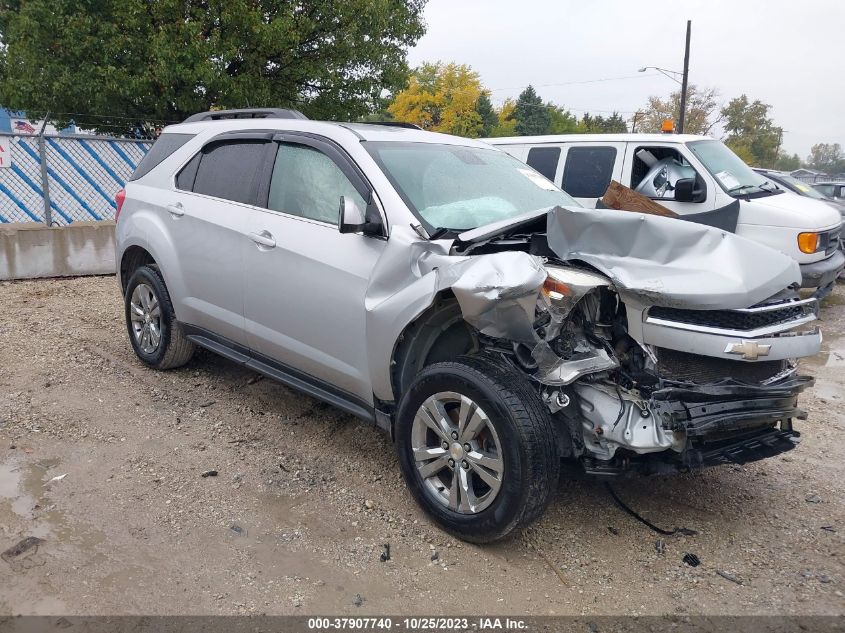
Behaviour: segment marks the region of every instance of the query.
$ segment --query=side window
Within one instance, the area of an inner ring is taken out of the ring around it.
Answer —
[[[668,200],[674,200],[675,183],[681,179],[692,178],[697,180],[697,186],[703,187],[694,168],[688,162],[675,148],[655,146],[653,147],[637,147],[634,153],[631,175],[631,188],[640,193],[651,198],[658,198]]]
[[[192,191],[194,186],[195,181],[200,161],[202,157],[202,152],[199,152],[190,160],[176,176],[176,187],[181,190],[188,191]]]
[[[141,161],[129,179],[131,181],[139,179],[148,173],[195,136],[192,134],[170,133],[164,133],[156,140],[150,149]]]
[[[616,147],[572,147],[568,150],[563,177],[562,189],[575,198],[597,198],[603,196],[611,180],[616,156]]]
[[[526,163],[548,179],[554,182],[557,166],[561,151],[560,147],[534,147],[529,150]]]
[[[268,142],[259,140],[244,140],[214,143],[208,145],[202,150],[192,189],[194,192],[247,204],[256,204],[256,179],[260,169]],[[185,181],[189,175],[186,170],[191,166],[192,161],[183,170],[186,174]]]
[[[288,214],[334,224],[338,223],[341,196],[355,200],[361,210],[365,210],[366,202],[352,183],[334,161],[325,154],[309,146],[281,143],[278,149],[269,190],[268,208]]]

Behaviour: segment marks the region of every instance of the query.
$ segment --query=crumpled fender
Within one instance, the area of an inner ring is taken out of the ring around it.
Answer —
[[[641,304],[702,309],[732,309],[749,307],[766,299],[801,279],[800,269],[793,259],[764,245],[712,227],[658,216],[612,210],[586,209],[571,207],[555,207],[548,212],[547,237],[549,247],[563,260],[582,260],[607,275],[623,298]]]
[[[368,360],[374,393],[381,400],[390,401],[394,399],[390,370],[395,344],[405,328],[431,306],[440,292],[451,289],[458,301],[464,319],[483,333],[495,337],[532,343],[537,339],[532,327],[538,294],[547,275],[540,258],[517,251],[467,257],[449,255],[450,241],[420,241],[413,232],[403,227],[394,227],[387,245],[374,270],[365,300],[367,316],[367,336],[370,352]]]

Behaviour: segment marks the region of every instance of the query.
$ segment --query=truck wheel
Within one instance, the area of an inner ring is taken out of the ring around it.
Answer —
[[[160,273],[157,268],[150,266],[142,266],[135,271],[128,282],[125,293],[125,317],[131,345],[139,359],[149,366],[161,370],[179,367],[188,362],[194,354],[195,348],[194,344],[186,338],[180,325],[176,318],[170,297]]]
[[[401,400],[396,419],[395,436],[401,471],[414,498],[441,528],[464,540],[479,543],[494,541],[538,518],[544,511],[557,487],[560,463],[553,424],[548,410],[525,376],[501,359],[485,356],[463,356],[452,362],[436,363],[425,368],[413,381]]]

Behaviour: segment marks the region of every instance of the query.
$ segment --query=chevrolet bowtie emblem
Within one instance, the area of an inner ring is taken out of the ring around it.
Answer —
[[[731,343],[726,346],[725,353],[741,355],[744,359],[751,360],[756,360],[761,356],[768,356],[772,345],[759,344],[753,341],[746,341],[744,340],[740,343]]]

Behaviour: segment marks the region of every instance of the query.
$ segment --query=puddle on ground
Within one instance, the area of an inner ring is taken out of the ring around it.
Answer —
[[[43,492],[43,485],[42,480],[47,471],[59,463],[55,460],[46,460],[35,464],[21,465],[13,461],[0,463],[0,499],[10,499],[10,508],[13,513],[24,519],[33,519],[38,510],[44,506],[38,501]],[[43,537],[45,535],[40,533],[33,536]]]
[[[50,459],[29,463],[22,463],[15,459],[0,463],[0,524],[11,525],[23,522],[24,526],[21,532],[24,536],[40,538],[53,544],[67,544],[76,546],[93,547],[104,540],[103,534],[97,530],[87,530],[82,533],[68,525],[64,513],[56,508],[55,503],[47,494],[52,491],[54,496],[62,494],[62,488],[68,483],[58,482],[51,482],[48,473],[59,465],[59,460]]]

